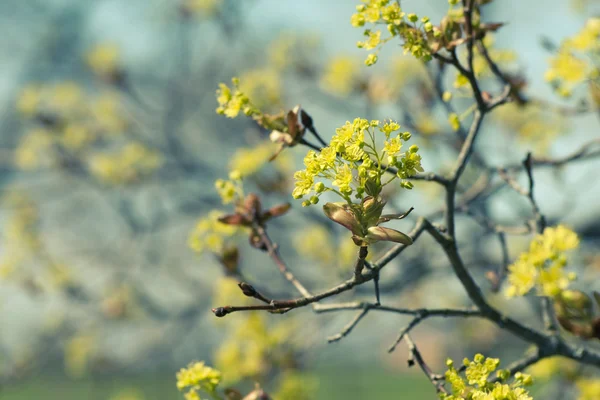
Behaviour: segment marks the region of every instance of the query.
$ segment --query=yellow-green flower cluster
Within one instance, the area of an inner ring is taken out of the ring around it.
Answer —
[[[567,263],[565,252],[577,248],[579,244],[577,234],[563,225],[546,228],[543,233],[536,236],[531,243],[528,252],[522,254],[513,264],[508,267],[509,272],[508,277],[509,286],[506,293],[509,297],[516,296],[523,296],[536,287],[539,295],[555,297],[568,287],[569,282],[575,278],[574,273],[565,273],[565,267]]]
[[[465,377],[463,378],[460,373],[454,366],[452,360],[447,360],[448,371],[445,374],[446,382],[451,385],[451,394],[441,394],[441,399],[446,400],[532,400],[532,398],[523,386],[528,386],[532,384],[532,379],[530,375],[517,372],[514,377],[514,381],[510,384],[505,382],[511,377],[507,370],[497,370],[500,363],[499,359],[485,357],[481,354],[476,354],[472,362],[466,358],[462,361],[465,368]],[[488,380],[494,371],[499,379],[500,377],[500,382],[490,383]]]
[[[245,115],[250,116],[254,115],[257,111],[256,107],[251,103],[248,96],[240,90],[239,86],[240,84],[239,79],[234,77],[232,80],[232,88],[229,88],[226,84],[222,83],[219,84],[219,88],[216,92],[219,106],[216,110],[217,113],[224,115],[230,118],[236,118],[242,111]]]
[[[190,248],[199,253],[207,250],[213,253],[220,254],[227,245],[227,240],[241,229],[237,226],[225,224],[218,221],[219,216],[220,218],[224,214],[216,210],[212,210],[207,216],[199,220],[188,238],[188,244]]]
[[[567,97],[571,95],[574,88],[585,81],[591,81],[597,84],[600,79],[600,18],[595,17],[588,20],[582,30],[576,35],[563,41],[560,46],[555,56],[550,59],[550,68],[546,71],[545,79],[553,84],[559,95]]]
[[[362,27],[367,24],[380,25],[385,25],[390,36],[382,39],[382,30],[365,29],[364,34],[367,40],[357,43],[357,47],[369,50],[376,49],[376,52],[369,55],[365,62],[368,66],[374,64],[377,60],[377,53],[383,44],[397,36],[403,38],[405,54],[409,52],[415,57],[424,61],[429,61],[432,57],[427,35],[434,34],[437,28],[433,26],[427,17],[420,18],[414,14],[406,14],[400,7],[399,2],[387,0],[362,0],[363,4],[356,6],[356,11],[351,18],[351,24],[355,27]]]
[[[213,368],[206,366],[204,362],[191,362],[187,368],[183,368],[176,374],[177,382],[177,387],[179,391],[186,392],[185,396],[186,400],[191,400],[200,399],[198,391],[203,391],[214,397],[216,389],[221,381],[221,372]]]
[[[294,198],[299,199],[312,193],[314,194],[310,199],[303,202],[304,206],[317,203],[322,193],[332,191],[351,204],[351,195],[358,199],[363,199],[365,195],[377,196],[383,187],[392,182],[395,178],[399,178],[403,187],[411,189],[412,185],[407,179],[419,172],[423,171],[418,146],[414,145],[402,153],[402,146],[412,135],[408,132],[398,132],[401,126],[393,121],[383,122],[356,118],[352,123],[347,121],[345,125],[337,129],[329,145],[318,152],[310,150],[304,159],[305,169],[295,173],[295,187],[292,194]],[[376,131],[383,133],[386,138],[382,149],[378,148],[375,137]],[[382,183],[382,178],[390,166],[397,169],[397,174]]]
[[[217,179],[215,182],[215,187],[218,193],[221,198],[223,204],[236,203],[242,199],[243,199],[244,195],[241,177],[241,173],[237,170],[234,170],[230,172],[229,180]]]

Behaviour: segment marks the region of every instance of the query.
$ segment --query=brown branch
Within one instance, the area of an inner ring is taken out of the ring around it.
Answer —
[[[278,250],[277,246],[273,243],[267,233],[265,228],[261,225],[255,224],[254,228],[256,232],[259,236],[262,242],[266,247],[269,255],[275,263],[279,269],[281,273],[297,290],[300,294],[306,298],[311,297],[310,293],[294,276],[280,256]]]

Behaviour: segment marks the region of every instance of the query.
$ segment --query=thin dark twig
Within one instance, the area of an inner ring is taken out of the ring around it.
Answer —
[[[393,352],[407,334],[414,328],[424,319],[421,315],[418,314],[400,331],[398,336],[394,343],[388,348],[388,353],[389,353]]]
[[[341,332],[328,338],[328,342],[331,343],[336,342],[340,340],[344,337],[348,335],[358,324],[365,315],[369,312],[370,308],[365,306],[360,312],[356,314],[354,318],[343,328]]]

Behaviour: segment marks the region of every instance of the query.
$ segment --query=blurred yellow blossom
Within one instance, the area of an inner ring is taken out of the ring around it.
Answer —
[[[576,233],[562,225],[555,227],[547,227],[542,234],[537,235],[532,241],[528,252],[521,254],[517,260],[508,267],[509,272],[508,277],[509,286],[506,293],[509,297],[516,296],[522,296],[526,294],[537,285],[538,289],[538,294],[553,297],[558,296],[568,285],[573,276],[564,271],[567,262],[564,252],[578,247],[579,241]]]
[[[550,380],[556,377],[574,377],[577,371],[577,362],[560,356],[554,356],[542,360],[529,367],[528,370],[537,380]]]
[[[144,400],[145,396],[141,390],[136,388],[125,388],[117,391],[117,392],[110,396],[109,400]]]
[[[205,217],[200,219],[197,223],[194,229],[190,234],[188,238],[188,246],[200,254],[205,250],[215,253],[221,253],[228,239],[241,229],[237,226],[224,224],[217,220],[224,214],[219,211],[213,210]]]
[[[271,142],[264,141],[253,147],[248,148],[246,147],[238,148],[235,153],[231,156],[229,163],[229,169],[239,171],[243,177],[249,176],[254,174],[267,164],[277,149],[277,145]],[[284,153],[278,156],[272,163],[279,170],[283,172],[287,172],[287,166],[289,163],[289,156]]]
[[[52,160],[52,156],[53,152],[52,147],[55,140],[51,131],[41,128],[37,128],[25,134],[21,139],[15,153],[15,163],[20,169],[29,170],[44,166],[49,166]]]
[[[324,90],[336,95],[343,96],[350,94],[358,85],[358,81],[360,70],[360,65],[354,57],[346,56],[339,56],[334,58],[327,63],[322,78],[321,76],[320,85]]]
[[[64,358],[65,370],[68,376],[72,378],[79,378],[85,375],[90,362],[96,350],[96,339],[94,336],[87,334],[78,334],[67,341],[64,347]]]
[[[333,251],[334,247],[331,238],[332,233],[322,225],[313,224],[303,229],[295,234],[293,240],[294,246],[297,252],[301,255],[308,258],[313,261],[317,261],[320,265],[330,265],[335,259],[336,253]],[[356,250],[356,246],[354,246],[353,251],[355,254]]]
[[[315,398],[315,393],[318,386],[318,379],[314,376],[303,373],[294,372],[290,371],[286,371],[281,378],[276,391],[273,395],[273,398],[284,400],[311,400]]]
[[[216,364],[220,370],[227,371],[225,378],[227,384],[234,383],[246,378],[259,380],[275,366],[282,367],[292,355],[293,346],[290,340],[293,327],[289,320],[284,324],[280,322],[272,326],[268,325],[265,314],[257,312],[245,313],[245,318],[236,324],[230,334],[217,350],[216,355]]]
[[[595,400],[600,399],[600,379],[596,378],[583,378],[577,380],[576,385],[579,392],[579,397],[577,397],[577,400]]]
[[[184,10],[193,14],[198,14],[205,17],[211,16],[217,12],[218,8],[222,2],[222,0],[183,0],[182,6]]]
[[[557,136],[566,130],[566,125],[564,119],[557,113],[555,113],[548,109],[532,103],[521,105],[515,103],[511,103],[498,108],[492,115],[496,122],[509,134],[517,134],[517,137],[520,141],[533,144],[539,152],[546,152]]]
[[[86,126],[81,124],[74,123],[72,124],[68,124],[64,129],[61,141],[66,148],[72,151],[76,151],[80,150],[95,139],[95,137]]]
[[[93,118],[93,122],[101,131],[109,133],[118,133],[122,131],[126,128],[126,122],[122,115],[121,111],[122,105],[117,95],[112,93],[103,93],[92,101],[90,107],[91,114]]]
[[[545,75],[545,79],[553,84],[558,94],[566,97],[570,96],[574,89],[580,84],[586,81],[590,80],[598,82],[600,77],[598,71],[600,67],[597,60],[600,53],[600,18],[594,17],[588,20],[582,30],[572,38],[565,39],[561,44],[556,54],[549,60],[550,66]]]
[[[161,156],[156,152],[147,148],[140,143],[132,142],[127,144],[117,151],[112,153],[98,153],[92,156],[89,161],[91,172],[99,179],[107,183],[114,184],[126,184],[138,181],[141,177],[149,175],[162,165],[162,161]]]
[[[103,78],[109,78],[115,74],[118,69],[119,53],[119,49],[116,45],[104,43],[106,44],[100,44],[94,47],[86,56],[86,61],[95,74]]]
[[[240,75],[240,91],[248,96],[258,108],[275,107],[281,103],[282,89],[282,81],[279,72],[271,67],[261,68],[249,70]]]
[[[55,84],[51,89],[50,96],[48,101],[51,108],[61,113],[69,113],[75,111],[80,106],[83,95],[82,88],[75,82],[66,81]]]
[[[40,87],[32,85],[28,85],[23,88],[17,100],[16,106],[18,111],[25,116],[32,117],[37,112],[41,102],[42,98],[42,91]]]

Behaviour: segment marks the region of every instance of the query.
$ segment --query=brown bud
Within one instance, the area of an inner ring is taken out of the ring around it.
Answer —
[[[263,241],[260,236],[257,232],[253,230],[250,234],[249,238],[249,242],[252,247],[265,251],[267,251],[268,250],[266,245]]]
[[[245,282],[242,282],[238,283],[238,286],[241,290],[245,296],[252,297],[256,296],[257,293],[253,286]]]
[[[216,308],[213,308],[212,311],[215,315],[215,316],[220,318],[226,316],[229,312],[227,308],[225,307],[220,307]]]
[[[239,253],[239,249],[235,246],[229,246],[224,249],[222,253],[219,257],[219,261],[223,266],[227,275],[235,275],[238,273]]]
[[[243,206],[247,214],[252,218],[257,218],[261,211],[261,204],[260,199],[255,193],[251,193],[246,196],[243,203]]]

